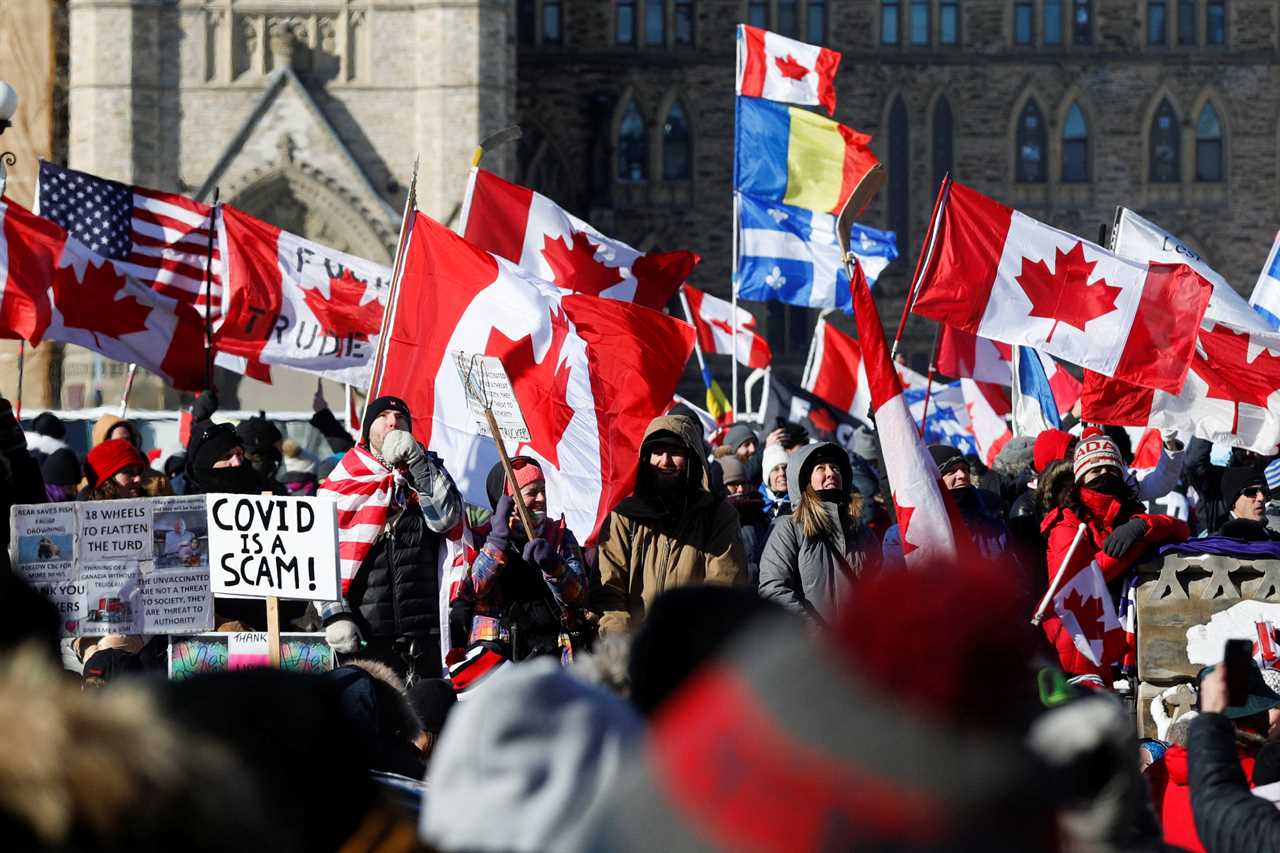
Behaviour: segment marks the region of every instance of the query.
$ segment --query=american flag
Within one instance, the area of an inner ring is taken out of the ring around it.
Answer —
[[[116,267],[164,295],[192,305],[203,317],[206,303],[205,261],[210,257],[211,207],[184,196],[126,184],[40,161],[36,213],[57,223],[92,251],[117,262]],[[212,252],[212,320],[221,316],[220,260],[215,239]]]

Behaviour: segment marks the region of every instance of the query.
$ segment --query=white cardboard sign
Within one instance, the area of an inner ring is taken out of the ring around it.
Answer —
[[[490,408],[506,442],[529,442],[530,435],[511,384],[502,363],[497,357],[453,351],[452,356],[465,392],[468,406],[477,424],[479,434],[492,437],[485,413],[486,405]]]
[[[332,499],[316,497],[288,497],[212,494],[206,496],[209,540],[211,586],[213,594],[251,598],[278,598],[328,601],[339,599],[336,506]]]

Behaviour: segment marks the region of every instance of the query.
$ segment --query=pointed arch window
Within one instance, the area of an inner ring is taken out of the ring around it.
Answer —
[[[691,176],[691,145],[690,134],[685,112],[678,100],[672,104],[663,127],[663,148],[662,155],[664,180],[689,180]]]
[[[946,174],[954,171],[954,128],[953,113],[946,97],[940,97],[934,107],[932,118],[932,134],[933,138],[932,155],[932,175],[934,187],[939,187]]]
[[[1046,161],[1047,137],[1042,113],[1036,101],[1032,99],[1027,101],[1018,119],[1016,135],[1016,181],[1020,183],[1044,183],[1047,179]]]
[[[1176,183],[1180,181],[1180,145],[1178,116],[1167,99],[1162,99],[1153,117],[1149,133],[1149,180],[1153,183]]]
[[[910,245],[909,233],[910,197],[910,161],[909,122],[904,100],[898,95],[891,108],[888,122],[889,138],[889,168],[887,205],[888,223],[890,229],[896,232],[899,246],[905,248]]]
[[[1223,134],[1218,114],[1211,103],[1206,103],[1201,111],[1197,122],[1196,141],[1196,180],[1204,182],[1219,182],[1223,180]]]
[[[617,177],[621,182],[642,182],[648,179],[648,142],[645,122],[634,100],[630,100],[623,115],[619,128],[617,148]]]
[[[1087,123],[1083,112],[1078,103],[1073,103],[1067,113],[1062,132],[1062,170],[1061,179],[1063,183],[1083,183],[1089,181],[1089,136]]]

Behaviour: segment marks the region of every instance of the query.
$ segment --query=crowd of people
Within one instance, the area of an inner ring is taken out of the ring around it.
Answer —
[[[6,511],[15,504],[220,492],[328,496],[337,503],[342,596],[333,602],[281,605],[289,628],[324,632],[337,666],[322,676],[254,669],[166,681],[163,638],[113,634],[72,643],[80,680],[64,671],[58,613],[3,561],[1,598],[15,619],[0,621],[0,744],[0,835],[13,850],[177,849],[552,851],[686,849],[1258,850],[1276,848],[1280,827],[1280,671],[1252,669],[1247,705],[1228,705],[1222,665],[1200,673],[1199,709],[1165,721],[1160,740],[1136,740],[1132,656],[1096,664],[1066,632],[1033,629],[1030,618],[1061,567],[1096,562],[1119,610],[1138,564],[1174,542],[1280,559],[1280,517],[1269,514],[1271,488],[1280,496],[1280,461],[1166,436],[1156,464],[1136,470],[1127,433],[1072,424],[1008,442],[990,467],[948,445],[927,448],[974,559],[911,571],[874,431],[858,430],[849,449],[782,422],[766,433],[739,422],[711,448],[697,419],[677,408],[653,420],[641,439],[634,492],[611,510],[594,543],[580,543],[550,499],[541,462],[522,454],[488,472],[485,506],[464,501],[444,460],[413,439],[414,412],[395,396],[370,400],[358,439],[347,432],[318,397],[313,422],[333,452],[315,460],[263,416],[234,425],[217,420],[217,397],[199,397],[186,450],[162,460],[148,456],[138,427],[120,418],[102,418],[82,460],[65,442],[65,426],[44,413],[25,432],[0,397],[0,490]],[[215,598],[217,630],[264,630],[262,602]]]

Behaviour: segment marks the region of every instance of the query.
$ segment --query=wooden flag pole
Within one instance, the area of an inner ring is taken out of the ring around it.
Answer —
[[[25,354],[25,347],[26,343],[25,339],[19,339],[17,389],[14,410],[15,414],[15,418],[20,419],[22,407]]]
[[[1062,582],[1067,567],[1073,558],[1082,540],[1087,528],[1086,522],[1081,522],[1069,549],[1058,569],[1050,586],[1031,620],[1032,625],[1038,626],[1042,623],[1049,605],[1056,594]]]
[[[530,512],[519,489],[516,484],[513,465],[505,447],[505,442],[491,408],[486,406],[484,410],[487,423],[496,443],[507,481],[511,484],[514,502],[521,522],[525,529],[527,537],[532,540],[535,534],[535,529]]]
[[[267,625],[269,658],[271,667],[277,669],[281,669],[281,643],[279,609],[279,599],[275,596],[269,596],[266,600]]]

